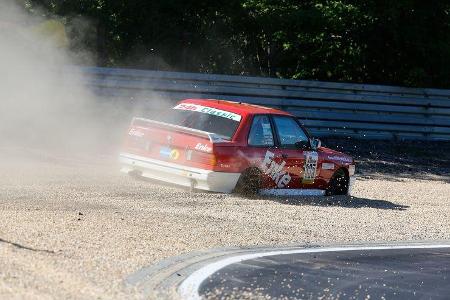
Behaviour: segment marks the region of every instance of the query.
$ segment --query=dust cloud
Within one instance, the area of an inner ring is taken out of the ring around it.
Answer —
[[[112,154],[119,149],[121,139],[131,116],[130,112],[113,101],[109,102],[94,95],[84,84],[87,79],[75,65],[73,57],[86,56],[88,52],[71,53],[65,45],[67,41],[64,28],[55,17],[45,19],[30,13],[9,0],[1,0],[0,6],[0,148],[38,149],[43,151],[68,154],[93,153],[105,153]]]

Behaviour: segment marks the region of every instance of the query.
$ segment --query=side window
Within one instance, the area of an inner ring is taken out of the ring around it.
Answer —
[[[300,142],[309,143],[308,138],[306,134],[296,121],[293,118],[289,117],[278,116],[274,116],[273,120],[276,126],[279,139],[281,146],[288,147],[295,147],[295,143]]]
[[[271,124],[268,116],[264,115],[256,115],[253,120],[250,132],[248,139],[248,144],[251,146],[274,146],[274,141]]]

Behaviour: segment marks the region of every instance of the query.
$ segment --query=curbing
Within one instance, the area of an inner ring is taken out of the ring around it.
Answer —
[[[335,251],[345,251],[379,249],[437,248],[450,248],[450,241],[407,241],[403,242],[384,242],[341,244],[337,245],[327,244],[314,245],[310,244],[297,244],[287,245],[283,247],[270,247],[266,246],[256,247],[215,248],[211,249],[192,252],[178,256],[171,257],[149,266],[143,268],[125,278],[124,284],[135,289],[144,297],[148,297],[155,294],[163,298],[171,296],[169,298],[177,297],[183,299],[199,299],[196,288],[203,281],[195,282],[195,280],[207,278],[211,270],[216,271],[214,266],[225,266],[230,264],[223,265],[223,262],[230,262],[241,261],[250,258],[267,256],[286,253],[330,252]]]

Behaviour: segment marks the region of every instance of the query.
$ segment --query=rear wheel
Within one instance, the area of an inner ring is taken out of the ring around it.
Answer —
[[[261,172],[259,169],[255,168],[250,168],[243,172],[240,177],[238,181],[234,191],[239,194],[242,195],[247,196],[251,196],[256,195],[261,187],[262,180],[261,177]]]
[[[338,169],[334,174],[329,183],[329,185],[326,191],[326,195],[330,196],[331,195],[346,195],[348,191],[349,185],[349,180],[348,176],[344,170],[342,169]]]

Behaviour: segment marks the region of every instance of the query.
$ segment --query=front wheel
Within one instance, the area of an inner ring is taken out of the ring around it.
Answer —
[[[349,180],[348,176],[344,170],[340,169],[335,172],[330,181],[328,187],[326,191],[326,195],[328,196],[335,195],[346,195],[348,192],[349,184]]]

